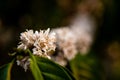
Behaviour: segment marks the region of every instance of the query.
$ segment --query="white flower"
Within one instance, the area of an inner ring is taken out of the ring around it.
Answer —
[[[56,62],[61,65],[64,66],[67,64],[67,60],[70,60],[74,58],[77,53],[76,41],[76,37],[74,33],[69,29],[71,28],[64,27],[62,28],[55,29],[52,31],[56,32],[56,38],[57,38],[56,42],[58,50],[57,52],[57,56],[53,56],[55,61]]]
[[[71,59],[75,58],[76,55],[79,51],[81,54],[85,54],[87,53],[92,42],[92,38],[89,33],[85,32],[83,29],[83,32],[81,27],[80,29],[78,24],[78,27],[74,27],[70,28],[72,27],[68,28],[70,27],[65,27],[54,29],[53,30],[55,33],[56,31],[56,38],[57,38],[56,42],[57,46],[58,49],[57,54],[56,56],[52,56],[52,59],[59,64],[63,66],[66,66],[67,62],[68,61],[73,60]]]
[[[63,48],[64,53],[64,57],[68,59],[69,60],[71,60],[76,56],[77,52],[76,46],[68,42],[69,43],[64,44],[67,46]]]
[[[28,30],[25,32],[21,33],[20,40],[21,38],[20,46],[19,44],[18,49],[22,49],[25,50],[30,48],[31,49],[32,47],[33,54],[41,56],[43,55],[47,57],[49,56],[47,55],[51,52],[49,51],[55,51],[56,45],[55,44],[56,40],[55,33],[53,32],[50,33],[50,29],[48,28],[46,31],[40,30],[40,32],[36,31],[35,32],[34,34],[33,30]]]
[[[32,36],[34,35],[33,30],[28,30],[25,32],[21,33],[20,39],[21,39],[20,45],[17,47],[20,49],[24,49],[25,50],[32,46],[34,44],[35,40],[36,39]]]
[[[76,45],[78,49],[78,50],[82,55],[86,55],[89,50],[93,40],[91,36],[89,34],[83,33],[84,34],[79,36],[82,36],[78,38],[77,45]]]
[[[19,59],[16,61],[18,66],[20,66],[24,68],[25,72],[26,72],[29,67],[30,63],[30,58],[27,56],[22,59],[20,61]]]
[[[92,18],[89,14],[84,14],[78,13],[74,19],[73,20],[70,26],[70,27],[73,32],[77,37],[77,44],[76,45],[80,53],[84,55],[88,53],[91,45],[92,45],[93,40],[96,29],[96,24],[94,18],[93,20],[93,16]]]
[[[40,55],[46,55],[46,54],[49,54],[50,51],[55,51],[56,45],[55,45],[55,42],[56,42],[56,37],[55,37],[55,33],[51,33],[51,34],[49,34],[49,29],[44,32],[43,31],[40,31],[39,35],[40,34],[40,37],[35,41],[35,43],[34,43],[33,54],[39,55],[40,54]],[[41,53],[38,52],[41,52]],[[41,54],[41,53],[43,53]]]
[[[47,53],[43,53],[42,51],[36,48],[33,49],[33,54],[38,56],[45,57],[49,59],[51,59],[51,58]]]
[[[45,31],[42,30],[33,32],[33,30],[26,30],[25,32],[21,33],[20,40],[21,40],[20,45],[19,44],[17,48],[19,49],[23,49],[24,50],[28,49],[32,50],[33,55],[36,55],[41,57],[45,57],[49,59],[51,59],[51,57],[49,56],[51,53],[51,51],[55,51],[56,45],[55,46],[56,40],[55,33],[53,32],[50,33],[50,29],[49,28]],[[25,56],[22,60],[17,59],[17,65],[23,67],[25,70],[25,72],[28,68],[30,64],[30,62],[29,58]]]

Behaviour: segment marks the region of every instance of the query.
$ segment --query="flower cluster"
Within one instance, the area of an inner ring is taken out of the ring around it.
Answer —
[[[35,32],[34,34],[33,30],[28,30],[25,32],[21,33],[20,39],[21,39],[20,45],[18,45],[18,49],[23,49],[24,50],[28,49],[32,49],[34,55],[42,56],[50,58],[48,55],[50,52],[51,51],[55,51],[56,45],[55,44],[56,40],[55,33],[53,33],[53,32],[49,34],[50,30],[50,29],[45,30],[47,31],[40,30],[40,32],[36,31]]]
[[[16,61],[18,66],[20,66],[24,68],[25,72],[26,72],[30,64],[30,58],[27,56],[21,59],[19,59]]]
[[[76,37],[74,33],[69,29],[71,28],[64,27],[62,28],[55,29],[53,30],[56,34],[57,42],[56,41],[57,47],[57,55],[55,56],[53,56],[53,58],[55,61],[56,62],[63,66],[65,66],[67,64],[67,60],[70,60],[74,58],[77,53],[76,41]]]
[[[83,55],[85,55],[88,51],[92,42],[92,38],[86,31],[84,32],[85,29],[79,30],[82,28],[78,27],[64,27],[60,28],[54,29],[53,30],[56,34],[56,43],[57,47],[56,52],[57,54],[54,56],[52,56],[52,59],[57,63],[63,66],[66,66],[68,61],[72,60],[76,55],[78,52],[82,54]]]
[[[20,34],[22,35],[20,37],[21,41],[19,46],[18,44],[18,49],[22,49],[24,50],[29,49],[33,51],[31,52],[35,55],[48,58],[49,59],[51,59],[57,63],[63,66],[66,66],[68,61],[72,60],[76,55],[79,51],[82,54],[86,54],[88,52],[89,48],[90,45],[92,41],[91,36],[87,33],[86,33],[83,31],[79,32],[80,28],[81,27],[72,28],[74,27],[64,27],[60,28],[54,29],[50,32],[50,29],[48,29],[45,31],[42,30],[38,31],[28,30]],[[24,69],[26,70],[26,69],[25,65],[28,64],[28,60],[17,60],[18,65],[23,66]],[[53,54],[50,52],[55,51],[55,53]]]
[[[45,31],[41,30],[39,31],[35,31],[35,32],[32,30],[26,30],[25,32],[21,33],[20,39],[21,41],[17,48],[19,49],[23,49],[24,50],[29,49],[33,51],[31,52],[35,55],[48,58],[48,59],[52,58],[48,55],[50,55],[52,51],[55,51],[56,45],[55,46],[56,40],[55,33],[53,32],[50,33],[50,29],[49,28]],[[27,58],[24,58],[21,60],[18,59],[17,61],[17,65],[18,65],[22,66],[25,70],[26,72],[27,67],[28,66],[25,66],[29,64],[29,60],[23,60]]]
[[[70,26],[70,27],[73,32],[77,37],[77,46],[80,53],[84,55],[88,52],[91,45],[93,41],[94,34],[96,29],[96,25],[94,20],[90,15],[86,14],[80,14],[76,15],[76,16],[73,20]]]

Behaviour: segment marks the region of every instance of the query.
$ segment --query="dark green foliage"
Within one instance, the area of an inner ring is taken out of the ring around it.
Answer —
[[[1,68],[0,66],[0,80],[10,80],[11,77],[10,74],[12,68],[13,62],[10,63],[5,65],[4,64]]]
[[[37,58],[39,57],[36,58],[38,62],[37,63],[39,67],[39,69],[41,69],[42,74],[45,79],[46,80],[74,80],[74,78],[69,74],[71,73],[64,68],[65,67],[60,66],[57,64],[56,64],[53,62],[47,59],[41,58]],[[62,75],[61,76],[61,74],[62,74]]]
[[[74,80],[74,79],[69,71],[63,67],[57,64],[50,60],[45,58],[32,55],[32,54],[28,49],[26,52],[25,50],[25,54],[29,53],[30,57],[30,65],[29,69],[25,72],[23,68],[19,66],[17,66],[16,61],[15,59],[14,63],[12,62],[1,67],[0,70],[0,80]],[[21,53],[22,55],[23,53],[23,52]]]
[[[77,80],[104,80],[104,75],[103,77],[104,73],[103,75],[103,70],[102,66],[101,66],[99,61],[98,60],[94,55],[94,57],[89,55],[85,56],[80,55],[82,54],[77,54],[75,58],[76,59],[74,59],[70,62],[71,70],[72,70],[74,75]]]

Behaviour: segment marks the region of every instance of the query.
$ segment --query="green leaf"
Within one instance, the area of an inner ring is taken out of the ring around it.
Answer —
[[[75,58],[71,61],[70,62],[70,66],[73,73],[76,79],[77,80],[103,80],[104,79],[103,76],[104,75],[103,72],[104,74],[103,69],[98,59],[94,56],[88,55],[84,56],[79,54],[77,54]]]
[[[12,62],[7,64],[0,67],[0,80],[11,80],[11,71],[13,63],[13,60]]]
[[[74,80],[74,78],[68,70],[52,61],[46,58],[36,56],[32,55],[32,54],[28,49],[28,51],[30,55],[31,62],[30,67],[32,73],[35,79],[36,80]]]
[[[74,78],[69,71],[65,68],[46,58],[35,56],[28,50],[24,51],[19,53],[21,54],[25,54],[24,53],[28,54],[27,57],[29,54],[30,60],[30,66],[26,72],[25,72],[23,67],[17,65],[15,61],[13,60],[12,62],[1,67],[0,68],[0,80],[74,80]],[[19,56],[19,55],[20,54],[16,55]]]
[[[36,57],[36,60],[40,70],[41,70],[42,74],[44,78],[44,80],[74,80],[74,78],[69,71],[65,68],[59,65],[48,59],[44,58],[40,57],[42,58],[39,57]]]
[[[30,68],[35,79],[36,80],[44,80],[42,74],[39,69],[38,64],[37,66],[36,62],[34,62],[31,58],[31,61]]]
[[[30,68],[35,79],[36,80],[44,80],[41,72],[37,64],[37,62],[34,56],[35,55],[31,55],[33,54],[28,50],[28,51],[30,55],[31,62],[30,63]]]

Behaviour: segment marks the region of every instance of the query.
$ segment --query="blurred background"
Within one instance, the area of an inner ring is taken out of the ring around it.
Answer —
[[[71,27],[78,30],[77,31],[77,32],[81,32],[85,33],[87,37],[91,37],[92,43],[90,47],[90,50],[94,52],[94,56],[99,60],[102,65],[104,69],[105,74],[104,76],[104,80],[120,80],[120,28],[119,30],[120,22],[119,24],[120,18],[120,1],[118,0],[0,0],[0,65],[2,65],[10,61],[8,54],[9,53],[11,52],[13,48],[17,47],[19,40],[20,33],[26,30],[27,29],[32,29],[37,30],[41,29],[54,28],[59,28],[64,26],[69,27],[73,26]],[[79,30],[77,26],[81,26]],[[85,42],[86,44],[87,46],[87,42]],[[84,80],[88,80],[90,79],[86,79]]]

